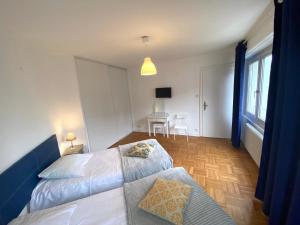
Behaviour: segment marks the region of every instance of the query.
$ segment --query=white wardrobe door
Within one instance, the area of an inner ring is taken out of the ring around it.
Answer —
[[[111,95],[110,87],[110,83],[108,75],[108,66],[102,64],[80,59],[76,59],[76,63],[77,71],[80,93],[81,101],[85,119],[90,147],[91,152],[92,151],[105,149],[112,145],[116,140],[115,135],[117,130],[116,125],[116,121],[114,115],[114,108]]]
[[[117,126],[117,138],[118,140],[129,134],[132,130],[132,122],[130,104],[130,100],[128,86],[127,72],[126,70],[113,67],[109,67],[109,77],[111,86],[111,90],[113,101],[115,115]]]

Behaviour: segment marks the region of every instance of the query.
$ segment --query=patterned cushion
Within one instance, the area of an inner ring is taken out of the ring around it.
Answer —
[[[127,154],[125,155],[132,157],[138,157],[147,158],[149,155],[153,150],[153,145],[145,143],[139,143],[135,145],[127,152]]]
[[[158,178],[155,182],[153,186],[147,194],[145,198],[140,202],[138,206],[142,209],[150,213],[166,220],[174,224],[179,225],[183,225],[183,214],[191,193],[192,191],[192,187],[181,182],[174,180],[167,180]]]

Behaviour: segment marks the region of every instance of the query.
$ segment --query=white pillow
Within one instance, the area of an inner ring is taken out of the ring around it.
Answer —
[[[74,178],[84,176],[84,170],[85,166],[89,160],[92,156],[92,154],[74,154],[72,155],[68,155],[60,158],[53,163],[47,168],[38,175],[39,178],[50,179]]]
[[[10,222],[8,225],[66,225],[70,223],[70,220],[74,212],[77,207],[77,205],[73,204],[74,205],[62,206],[39,211],[21,216],[18,217]]]

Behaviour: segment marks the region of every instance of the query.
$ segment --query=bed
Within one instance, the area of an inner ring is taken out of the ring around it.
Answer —
[[[39,180],[37,177],[39,173],[34,173],[33,175],[38,183],[31,194],[30,209],[31,212],[55,206],[82,198],[98,193],[121,187],[126,182],[130,182],[150,175],[159,171],[168,169],[173,167],[173,160],[160,144],[154,139],[149,139],[142,141],[153,145],[155,149],[147,159],[143,159],[135,157],[126,157],[126,152],[137,142],[119,146],[120,147],[94,152],[85,167],[84,172],[84,176],[76,178],[60,179],[45,179]],[[43,170],[60,157],[56,136],[53,135],[24,158],[31,157],[36,152],[42,152],[35,156],[36,160],[43,161],[43,155],[49,155],[52,157],[41,166],[35,165],[39,168],[39,172]],[[76,171],[78,168],[74,168]]]
[[[91,158],[88,162],[85,169],[86,176],[77,178],[63,179],[42,179],[34,189],[31,196],[30,207],[31,212],[51,207],[82,198],[98,193],[120,187],[124,184],[124,180],[118,148],[112,148],[114,149],[100,151],[93,153]]]
[[[180,181],[190,185],[193,189],[188,203],[185,209],[184,214],[183,224],[188,225],[198,224],[213,225],[233,225],[235,224],[231,218],[211,199],[201,187],[196,184],[183,168],[172,168],[129,183],[125,183],[123,187],[104,192],[66,204],[47,209],[55,213],[68,209],[72,212],[63,217],[58,216],[47,225],[56,224],[62,224],[61,219],[65,219],[64,224],[76,225],[74,224],[91,225],[95,224],[104,225],[112,225],[116,224],[121,225],[169,225],[171,223],[138,208],[138,204],[152,186],[157,178],[171,179]],[[15,224],[23,225],[24,216],[14,220]],[[44,217],[40,218],[34,218],[43,221]],[[41,213],[46,210],[43,210],[35,213]],[[109,201],[109,207],[106,206]]]
[[[48,166],[60,157],[57,145],[57,140],[55,135],[53,135],[19,160],[6,170],[0,175],[1,192],[0,193],[0,224],[5,225],[12,219],[19,215],[19,214],[30,200],[32,191],[40,180],[38,178],[38,174]]]

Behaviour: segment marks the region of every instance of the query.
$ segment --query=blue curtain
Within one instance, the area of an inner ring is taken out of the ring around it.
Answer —
[[[246,45],[245,41],[240,41],[242,42],[239,42],[236,48],[235,63],[234,86],[233,106],[232,127],[231,142],[234,147],[238,148],[240,147],[241,125],[242,120],[243,100],[243,89],[244,77],[245,57],[247,48]]]
[[[275,0],[274,36],[273,49],[273,55],[268,100],[267,112],[264,136],[260,169],[256,192],[256,198],[263,200],[263,210],[269,217],[269,225],[295,225],[300,224],[300,0],[284,0],[282,4]]]

